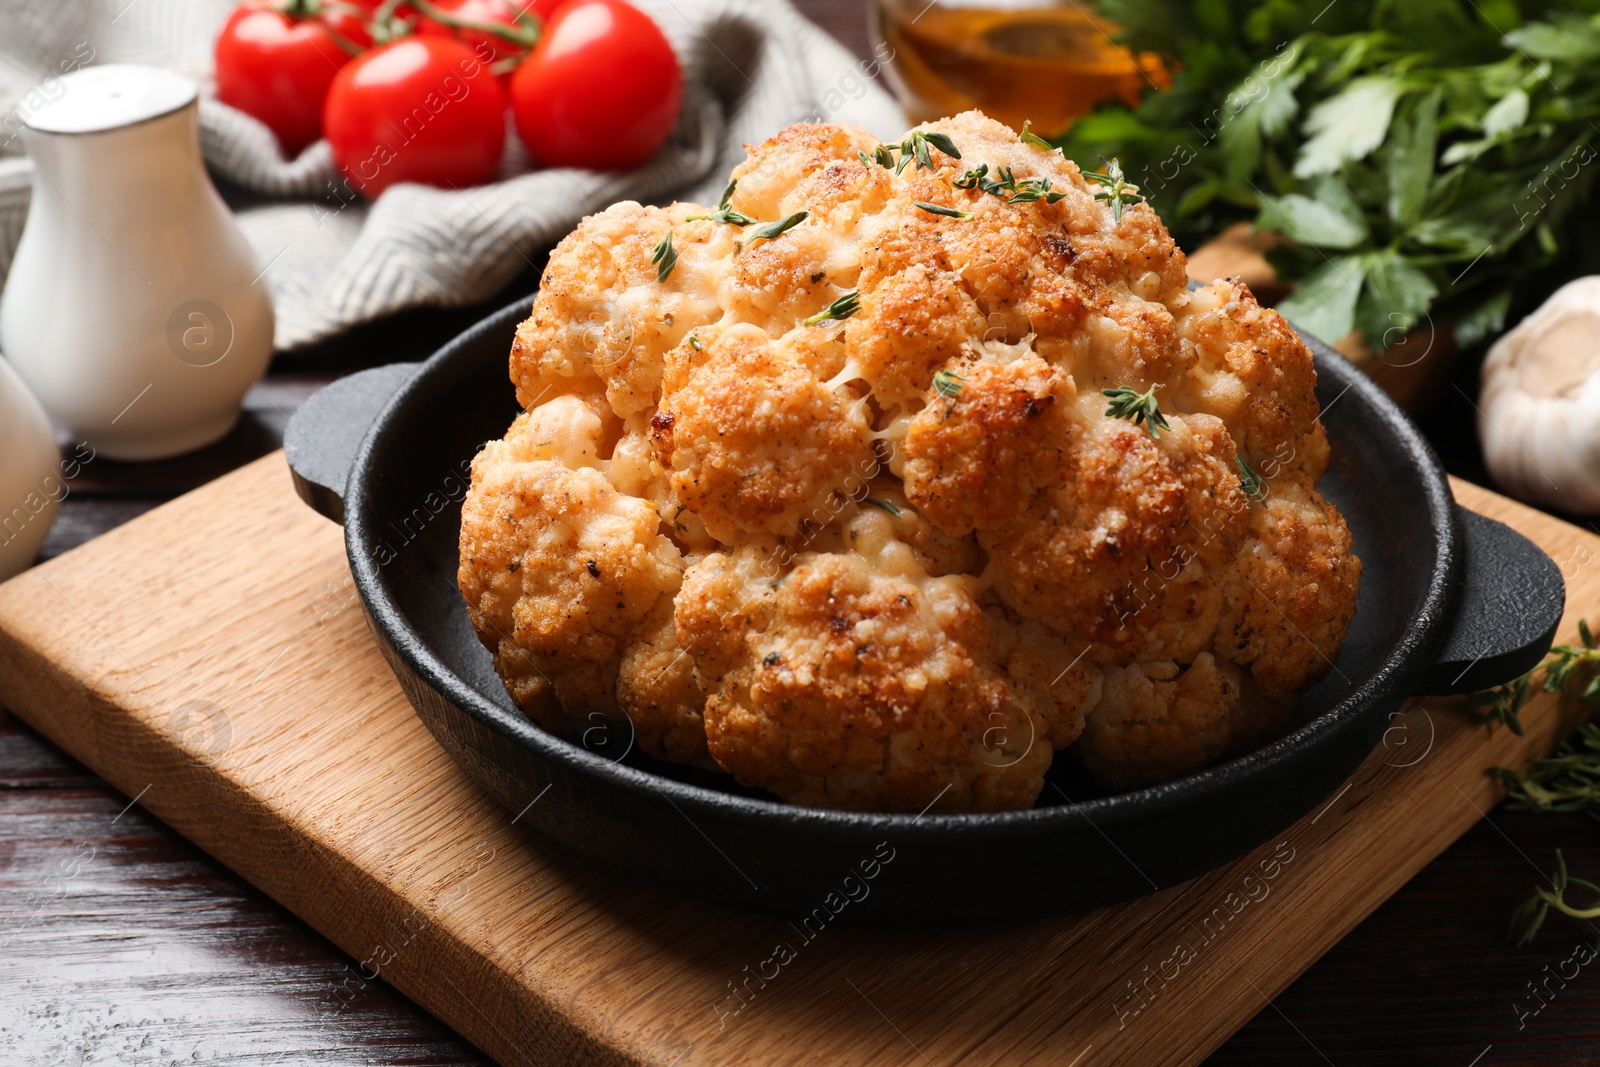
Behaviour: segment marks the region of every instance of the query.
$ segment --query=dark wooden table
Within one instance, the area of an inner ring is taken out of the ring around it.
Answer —
[[[0,708],[0,1065],[188,1064],[482,1064],[482,1054],[382,983],[366,983],[355,998],[335,994],[353,974],[355,963],[305,925],[144,812]],[[1588,968],[1566,982],[1551,976],[1588,932],[1554,922],[1530,949],[1512,950],[1503,933],[1510,908],[1526,896],[1559,845],[1578,874],[1600,872],[1600,836],[1591,822],[1496,811],[1440,857],[1218,1051],[1212,1064],[1435,1064],[1443,1066],[1591,1064],[1600,1059],[1600,973]],[[316,387],[354,368],[422,356],[486,310],[535,287],[531,272],[482,308],[406,314],[311,351],[280,358],[246,402],[245,418],[230,438],[200,453],[165,463],[130,465],[98,460],[76,480],[43,552],[51,557],[277,446],[287,417]],[[1481,478],[1467,403],[1444,403],[1423,421],[1454,471]],[[862,56],[868,51],[860,0],[801,0],[801,8]]]

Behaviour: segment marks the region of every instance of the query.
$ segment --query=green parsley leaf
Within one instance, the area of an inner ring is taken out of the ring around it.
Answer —
[[[1294,325],[1331,345],[1340,342],[1354,329],[1356,308],[1366,276],[1366,263],[1361,255],[1347,255],[1332,260],[1306,277],[1288,297],[1278,303],[1277,310]]]
[[[1296,193],[1279,197],[1263,196],[1257,223],[1258,228],[1280,232],[1303,244],[1336,249],[1351,249],[1366,241],[1369,233],[1358,211],[1353,219],[1329,203]]]
[[[1346,161],[1363,159],[1384,142],[1402,86],[1398,80],[1383,75],[1359,79],[1339,94],[1317,105],[1308,116],[1305,127],[1310,137],[1302,146],[1294,167],[1294,176],[1304,178],[1335,172]]]

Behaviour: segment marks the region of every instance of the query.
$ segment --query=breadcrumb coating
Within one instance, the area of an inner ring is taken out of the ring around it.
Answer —
[[[747,549],[732,558],[714,555],[692,570],[676,603],[678,631],[709,691],[704,721],[710,755],[742,783],[765,788],[796,803],[820,807],[914,811],[984,811],[1027,807],[1040,791],[1051,757],[1046,725],[1031,699],[1011,686],[996,666],[984,617],[961,577],[928,578],[905,545],[884,533],[876,551],[802,554],[782,579],[771,579],[761,554]]]
[[[478,457],[463,517],[460,583],[472,618],[514,700],[547,730],[569,733],[594,715],[631,722],[638,747],[657,757],[722,769],[791,803],[868,810],[998,811],[1033,804],[1057,750],[1068,749],[1110,789],[1164,782],[1261,744],[1285,727],[1299,691],[1331,669],[1354,611],[1361,570],[1344,519],[1314,488],[1329,461],[1310,352],[1287,324],[1235,280],[1189,292],[1183,255],[1147,204],[1124,203],[1120,220],[1073,163],[973,111],[917,129],[946,135],[903,153],[848,125],[798,124],[749,149],[723,206],[618,204],[586,219],[552,253],[529,319],[518,329],[509,368],[525,413]],[[1105,389],[1153,395],[1165,422],[1150,426],[1108,415]]]

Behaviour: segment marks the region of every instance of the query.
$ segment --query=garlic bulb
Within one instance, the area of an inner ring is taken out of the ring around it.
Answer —
[[[1600,513],[1600,276],[1589,276],[1564,285],[1537,310],[1491,347],[1482,370],[1478,430],[1487,465],[1497,483],[1515,496],[1571,512]]]

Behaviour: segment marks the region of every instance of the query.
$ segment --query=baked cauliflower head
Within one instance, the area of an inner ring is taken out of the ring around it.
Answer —
[[[1188,292],[1184,257],[1150,207],[978,112],[921,127],[890,147],[849,126],[797,124],[749,151],[718,206],[618,204],[587,219],[553,251],[531,314],[518,330],[509,367],[524,413],[477,456],[463,513],[459,581],[472,619],[514,701],[547,731],[572,736],[603,719],[626,727],[646,754],[716,770],[797,804],[865,810],[972,811],[1026,808],[1038,797],[1056,750],[1069,747],[1098,780],[1114,789],[1168,781],[1281,732],[1299,691],[1330,669],[1354,612],[1360,568],[1345,521],[1315,489],[1327,461],[1310,352],[1283,320],[1235,281]]]

